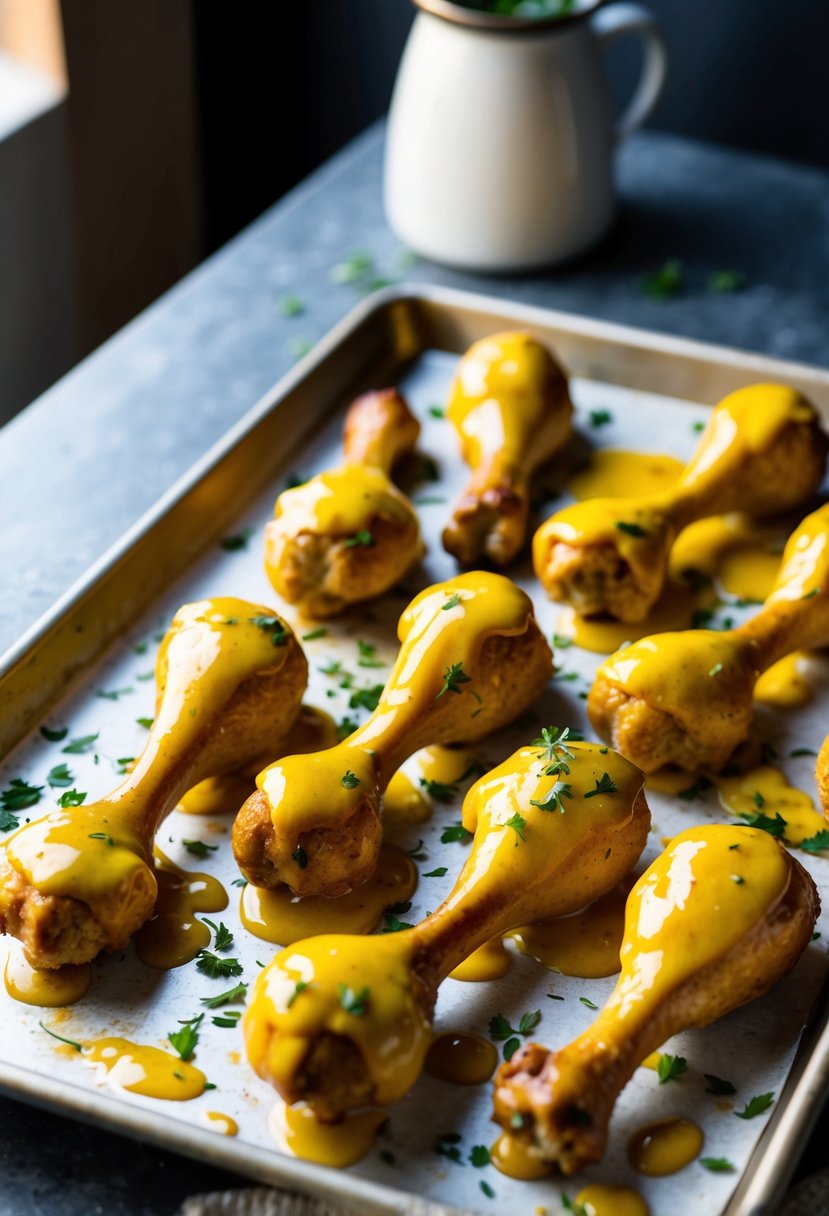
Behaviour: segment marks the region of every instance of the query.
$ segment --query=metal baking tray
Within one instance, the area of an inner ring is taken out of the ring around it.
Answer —
[[[549,342],[574,379],[577,408],[611,400],[620,417],[627,417],[624,445],[689,454],[691,426],[680,445],[667,446],[672,411],[683,410],[691,422],[729,391],[754,380],[781,380],[805,391],[829,421],[829,371],[460,292],[402,287],[379,292],[358,306],[163,497],[4,657],[0,666],[0,753],[9,755],[3,779],[32,762],[42,744],[36,727],[57,715],[80,735],[102,681],[125,671],[135,640],[146,637],[175,604],[202,594],[234,593],[271,603],[256,537],[248,555],[221,553],[216,542],[245,523],[261,525],[290,468],[308,474],[336,460],[339,419],[350,398],[367,387],[400,382],[423,417],[437,385],[446,384],[455,358],[481,335],[520,325]],[[0,1088],[15,1096],[238,1171],[256,1179],[355,1202],[368,1212],[526,1211],[535,1203],[555,1204],[562,1188],[572,1195],[577,1186],[568,1180],[510,1186],[499,1175],[486,1174],[502,1198],[481,1199],[478,1172],[467,1165],[465,1189],[441,1159],[414,1160],[397,1172],[374,1168],[333,1171],[286,1157],[270,1147],[266,1131],[251,1140],[221,1138],[195,1123],[186,1108],[192,1106],[109,1094],[53,1057],[37,1025],[38,1011],[15,1005],[16,1037],[0,1046]],[[737,1175],[719,1182],[717,1192],[696,1196],[684,1173],[676,1176],[689,1212],[703,1210],[737,1216],[769,1210],[784,1189],[817,1116],[829,1073],[829,996],[823,952],[812,947],[808,967],[794,972],[804,999],[793,1002],[791,984],[765,998],[765,1036],[775,1029],[792,1043],[806,1024],[771,1115]],[[147,1041],[163,1040],[166,1022],[182,1015],[183,973],[168,973],[169,981],[147,1008],[123,990],[108,960],[99,1010],[109,1010],[109,1025]],[[458,460],[445,483],[447,506],[423,508],[422,519],[431,549],[464,471]],[[273,1092],[246,1072],[242,1086],[247,1104],[264,1125],[263,1105]],[[535,587],[534,599],[545,628],[553,627],[556,613]],[[654,1214],[681,1211],[659,1190],[651,1200]],[[110,774],[89,777],[90,799],[115,783]],[[564,1042],[547,1017],[535,1037]],[[247,950],[251,959],[267,958],[270,947],[258,941]],[[674,826],[656,798],[654,815],[661,829]],[[489,996],[486,1016],[512,992],[508,980],[504,997]],[[568,707],[574,725],[583,717],[583,700]],[[614,981],[590,981],[601,1000]],[[452,566],[439,563],[428,579],[449,576]],[[389,626],[403,602],[399,598],[386,609]],[[460,853],[445,858],[453,873],[463,859]],[[404,1117],[418,1117],[418,1107],[407,1099]],[[668,1099],[653,1090],[655,1115]],[[640,435],[631,438],[633,401]],[[803,726],[814,734],[820,725],[814,715]],[[442,892],[432,885],[427,896],[429,907]],[[790,1009],[778,1026],[774,1019],[784,1003]],[[479,1106],[489,1106],[489,1089],[483,1087]],[[339,641],[353,639],[354,629],[346,626]],[[107,715],[119,719],[120,707],[107,705]],[[394,654],[389,629],[384,658]],[[810,858],[812,872],[829,863]],[[454,985],[471,991],[496,985]],[[715,1043],[716,1027],[704,1033]]]

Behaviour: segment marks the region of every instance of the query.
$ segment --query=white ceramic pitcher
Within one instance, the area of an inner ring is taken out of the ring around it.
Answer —
[[[447,0],[414,0],[419,9],[401,62],[390,110],[385,161],[385,205],[389,223],[408,248],[437,262],[464,269],[500,271],[540,267],[575,256],[599,240],[615,213],[612,148],[646,119],[661,92],[667,65],[665,45],[654,16],[636,3],[618,3],[604,8],[588,2],[561,19],[503,18],[467,8]],[[644,39],[644,66],[633,97],[619,119],[613,119],[601,52],[610,41],[631,33]]]

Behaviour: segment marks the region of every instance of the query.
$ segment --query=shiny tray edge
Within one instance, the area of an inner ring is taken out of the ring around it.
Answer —
[[[320,419],[358,389],[389,379],[425,350],[437,348],[460,355],[474,340],[500,328],[522,326],[552,343],[570,374],[711,404],[749,379],[783,380],[805,391],[829,423],[829,371],[821,368],[460,290],[406,284],[378,291],[361,302],[240,419],[0,658],[0,756],[9,752],[179,573],[207,549],[274,477]],[[130,1135],[272,1184],[286,1184],[319,1196],[358,1198],[370,1212],[456,1213],[458,1209],[414,1200],[409,1192],[207,1135],[172,1118],[40,1077],[19,1066],[0,1063],[0,1088],[10,1096]],[[818,1115],[829,1081],[829,980],[810,1011],[784,1090],[721,1216],[756,1216],[770,1212],[784,1191]]]

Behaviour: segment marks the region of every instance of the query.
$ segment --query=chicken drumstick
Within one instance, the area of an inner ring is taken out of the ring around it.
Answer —
[[[629,624],[644,620],[659,597],[665,581],[670,551],[680,530],[697,519],[736,510],[759,516],[784,511],[807,501],[820,484],[825,468],[829,440],[821,429],[815,409],[799,392],[781,385],[763,384],[742,388],[723,399],[713,411],[696,452],[671,491],[640,498],[590,500],[570,506],[550,517],[537,531],[533,540],[533,564],[537,576],[553,600],[572,604],[581,615],[608,614]]]
[[[120,950],[152,913],[158,888],[153,868],[153,837],[159,825],[187,789],[207,776],[232,770],[263,751],[269,741],[286,731],[299,712],[307,678],[307,662],[291,630],[268,609],[230,596],[188,604],[179,609],[159,651],[156,666],[157,710],[145,749],[124,781],[110,794],[94,803],[55,811],[15,832],[8,840],[0,867],[0,930],[20,938],[30,964],[41,969],[89,962],[103,950]]]
[[[719,771],[748,733],[753,714],[752,694],[758,675],[789,652],[829,644],[829,505],[808,516],[788,539],[775,585],[760,611],[734,631],[695,630],[649,636],[615,653],[600,667],[586,703],[591,722],[599,734],[647,773],[670,763],[692,772],[701,767]]]
[[[650,822],[641,773],[618,755],[595,744],[568,741],[567,733],[550,728],[536,745],[523,748],[472,786],[464,801],[463,824],[474,836],[471,852],[452,890],[438,909],[415,927],[382,937],[320,936],[285,948],[259,976],[244,1026],[248,1056],[258,1074],[272,1083],[288,1102],[306,1099],[320,1118],[328,1121],[368,1102],[389,1103],[402,1098],[418,1078],[431,1038],[431,1021],[439,985],[460,962],[494,936],[542,917],[569,915],[613,888],[632,869],[646,842]],[[342,992],[350,991],[361,1007],[343,1001]]]
[[[495,1079],[494,1118],[509,1132],[530,1143],[532,1152],[569,1174],[603,1156],[608,1125],[617,1098],[641,1061],[682,1029],[704,1026],[765,993],[794,966],[810,941],[820,905],[813,879],[769,834],[748,827],[714,826],[692,828],[676,837],[633,887],[626,906],[625,931],[621,952],[622,970],[615,990],[591,1027],[558,1052],[530,1043],[500,1067]]]

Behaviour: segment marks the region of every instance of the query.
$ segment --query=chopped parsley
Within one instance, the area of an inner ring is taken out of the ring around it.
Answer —
[[[366,668],[379,668],[385,666],[384,661],[376,659],[376,646],[368,643],[358,638],[357,643],[359,653],[358,666]]]
[[[350,790],[354,789],[361,784],[360,779],[351,771],[347,769],[341,780],[341,785],[346,789]]]
[[[479,1187],[482,1193],[488,1198],[492,1199],[496,1197],[496,1193],[492,1187],[487,1181],[482,1179],[483,1180],[479,1180]]]
[[[791,758],[794,758],[806,756],[816,756],[817,752],[813,749],[805,747],[792,749],[789,754]]]
[[[208,950],[200,950],[197,956],[196,963],[197,970],[211,978],[229,978],[241,975],[243,968],[236,958],[222,958]]]
[[[208,925],[214,933],[214,945],[217,950],[224,952],[230,948],[234,939],[233,934],[222,921],[218,926],[211,920],[205,917],[203,922]]]
[[[356,720],[346,715],[337,726],[337,740],[341,741],[350,735],[358,728],[358,724]]]
[[[356,990],[343,983],[338,983],[338,995],[340,1004],[344,1011],[354,1016],[363,1016],[367,1011],[370,999],[370,989],[366,987]]]
[[[288,633],[282,621],[277,616],[265,615],[258,615],[247,619],[253,624],[270,636],[274,647],[280,647],[286,644],[288,639]]]
[[[704,1157],[699,1159],[699,1164],[711,1172],[719,1173],[720,1172],[732,1172],[735,1168],[734,1164],[727,1158],[721,1158]]]
[[[453,801],[457,794],[457,785],[421,778],[420,783],[430,798],[436,801],[447,803]]]
[[[393,912],[387,911],[384,916],[384,925],[382,931],[384,933],[392,933],[407,929],[411,929],[415,926],[411,923],[400,920]]]
[[[220,994],[210,997],[201,999],[201,1003],[211,1010],[239,1000],[243,1000],[246,996],[248,984],[241,982],[230,989]]]
[[[608,409],[599,409],[589,411],[589,421],[591,426],[596,429],[609,424],[613,421],[613,414]]]
[[[568,649],[573,643],[573,639],[555,632],[552,635],[552,643],[554,648],[559,649]]]
[[[448,867],[444,866],[440,866],[429,872],[424,873],[423,877],[444,877],[448,871]]]
[[[445,416],[445,411],[443,407],[436,405],[432,405],[428,407],[428,412],[431,417],[437,419],[443,419]]]
[[[637,538],[645,537],[648,533],[640,525],[634,522],[622,521],[617,521],[615,524],[616,529],[627,535]]]
[[[313,346],[313,342],[306,337],[296,337],[288,340],[286,344],[286,348],[289,354],[295,359],[300,359],[310,351]]]
[[[149,730],[153,726],[154,718],[148,717],[140,717],[136,719],[136,723],[144,728]]]
[[[725,1095],[733,1095],[737,1092],[735,1086],[729,1081],[718,1077],[712,1074],[703,1074],[707,1083],[705,1092],[711,1094],[720,1096]]]
[[[566,811],[562,801],[563,797],[571,800],[574,796],[572,786],[557,780],[546,794],[540,799],[531,799],[530,804],[544,811],[552,812],[556,810],[562,814]]]
[[[752,1097],[747,1103],[742,1111],[734,1111],[734,1114],[738,1117],[745,1120],[751,1119],[767,1111],[772,1105],[775,1097],[774,1092],[769,1092]]]
[[[60,797],[57,801],[57,805],[62,807],[73,806],[80,806],[86,799],[86,793],[78,789],[64,789]]]
[[[238,1023],[242,1016],[241,1011],[231,1010],[212,1018],[211,1020],[213,1025],[222,1028],[234,1028]]]
[[[373,535],[370,531],[364,529],[347,538],[344,543],[345,548],[366,547],[370,547],[374,545],[375,541]]]
[[[517,1028],[513,1028],[508,1020],[501,1014],[494,1015],[489,1022],[489,1032],[491,1039],[495,1042],[504,1042],[503,1053],[505,1060],[510,1060],[520,1045],[519,1035],[529,1035],[538,1025],[542,1017],[540,1009],[523,1013]]]
[[[363,708],[370,712],[374,712],[379,704],[379,701],[384,689],[384,685],[379,684],[370,688],[354,690],[349,699],[349,707],[353,709],[358,708]]]
[[[472,839],[473,834],[466,829],[460,821],[458,823],[447,826],[443,831],[440,838],[441,843],[449,843],[458,841],[465,842]]]
[[[599,1007],[593,1001],[588,998],[584,996],[579,996],[579,1001],[588,1008],[592,1010],[598,1010]]]
[[[754,813],[750,812],[742,812],[739,816],[747,825],[764,831],[776,838],[780,838],[784,835],[788,825],[786,820],[777,812],[773,819],[761,812]]]
[[[187,1061],[191,1058],[199,1039],[199,1029],[205,1014],[201,1013],[194,1018],[182,1023],[182,1029],[171,1033],[167,1035],[167,1040],[183,1061]]]
[[[676,259],[668,259],[659,268],[645,275],[642,281],[642,288],[645,294],[656,300],[665,301],[675,297],[680,293],[683,287],[683,263]]]
[[[455,664],[450,665],[445,669],[443,677],[443,686],[434,699],[438,699],[447,692],[451,692],[459,695],[461,691],[460,685],[466,684],[471,682],[471,678],[463,670],[463,664],[460,662]]]
[[[309,987],[309,983],[305,981],[297,981],[295,984],[293,993],[289,997],[287,1003],[287,1008],[290,1009],[293,1005],[299,995]]]
[[[490,1164],[490,1152],[487,1146],[483,1145],[474,1145],[471,1149],[469,1155],[469,1162],[476,1168],[483,1168]]]
[[[34,786],[19,778],[12,778],[7,788],[0,794],[0,808],[5,811],[17,812],[34,805],[40,801],[43,786]]]
[[[712,782],[706,777],[700,776],[692,785],[678,792],[678,797],[686,801],[693,800],[699,797],[708,790],[712,788]]]
[[[442,607],[441,611],[447,611],[457,606],[460,602],[460,598],[459,593],[454,592]]]
[[[517,847],[519,841],[525,842],[524,830],[526,823],[525,819],[516,811],[502,826],[513,830],[518,838],[515,843]]]
[[[298,846],[291,855],[292,860],[296,863],[298,867],[302,870],[307,868],[309,860],[306,851],[300,846]]]
[[[56,1040],[73,1048],[79,1053],[82,1051],[82,1044],[67,1038],[58,1034],[45,1025],[41,1020],[39,1024],[42,1030]]]
[[[664,1084],[670,1081],[675,1080],[687,1072],[687,1062],[685,1058],[678,1055],[675,1056],[667,1053],[662,1053],[659,1057],[657,1069],[660,1084]]]
[[[319,627],[302,635],[302,641],[310,641],[320,639],[328,636],[328,629],[325,627]]]
[[[199,840],[191,840],[185,839],[181,841],[183,846],[190,854],[202,858],[206,857],[212,852],[217,851],[218,846],[211,846]]]
[[[746,277],[742,272],[731,269],[725,269],[712,272],[708,280],[707,289],[710,294],[726,294],[736,292],[744,288],[747,281]]]
[[[805,851],[810,853],[814,853],[829,849],[829,830],[823,829],[812,836],[800,842],[799,847]]]
[[[246,550],[254,531],[253,527],[247,527],[241,532],[237,534],[226,536],[220,541],[220,545],[223,550],[230,552]]]
[[[118,701],[122,696],[130,694],[134,692],[133,686],[126,686],[121,688],[110,690],[105,690],[97,689],[95,695],[100,698],[112,701]]]
[[[63,740],[66,736],[69,730],[65,727],[52,729],[42,725],[40,732],[44,739],[50,742],[58,742]]]
[[[347,257],[345,261],[334,266],[330,273],[331,282],[338,284],[351,284],[360,282],[374,269],[374,259],[372,254],[366,251],[361,250],[354,252]]]
[[[94,832],[88,834],[88,838],[91,839],[100,840],[106,843],[108,847],[114,847],[115,843],[114,839],[110,834],[103,832]]]
[[[292,294],[286,294],[281,297],[278,304],[279,310],[284,317],[291,318],[301,315],[305,311],[305,307],[301,300],[296,296]]]
[[[595,788],[583,795],[585,799],[600,795],[610,794],[614,794],[618,792],[618,788],[611,778],[609,773],[604,772],[601,779],[596,781]]]

